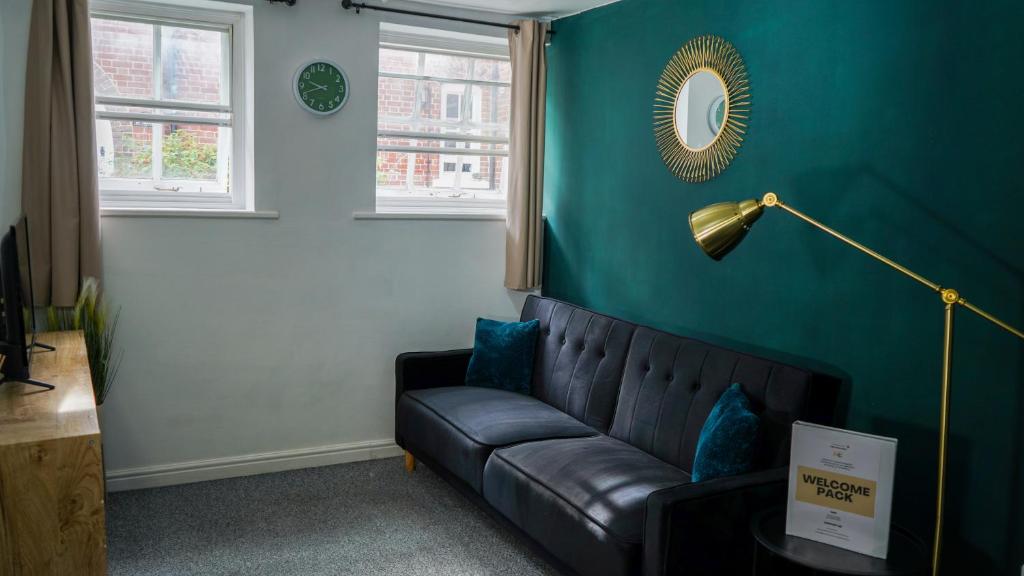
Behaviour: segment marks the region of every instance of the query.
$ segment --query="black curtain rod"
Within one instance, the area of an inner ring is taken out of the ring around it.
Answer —
[[[519,31],[519,26],[511,24],[500,23],[460,17],[436,14],[403,9],[380,6],[374,6],[349,0],[342,0],[342,7],[347,10],[354,8],[358,14],[360,10],[366,9],[408,15],[438,19],[504,28]],[[548,34],[554,35],[556,32],[548,30]]]

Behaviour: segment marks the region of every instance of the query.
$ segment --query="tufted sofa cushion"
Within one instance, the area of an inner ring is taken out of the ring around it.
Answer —
[[[595,431],[568,415],[530,396],[503,390],[462,385],[405,392],[399,400],[397,413],[400,435],[406,442],[437,462],[479,492],[485,463],[495,448],[543,439],[579,437],[597,435]]]
[[[810,395],[813,376],[811,372],[640,326],[636,331],[630,349],[611,429],[608,433],[690,473],[701,429],[710,412],[724,391],[736,381],[751,401],[751,409],[762,419],[762,435],[756,468],[780,466],[787,462],[790,425],[795,419],[812,417],[814,412]],[[827,398],[830,407],[835,398]]]
[[[634,325],[555,300],[531,296],[525,301],[521,321],[539,320],[540,327],[532,384],[532,394],[539,399],[563,411],[601,432],[607,432],[610,424],[629,346],[634,330]]]

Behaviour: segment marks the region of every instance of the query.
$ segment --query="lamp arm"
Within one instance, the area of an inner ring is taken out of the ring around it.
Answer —
[[[769,192],[760,200],[763,206],[779,208],[836,238],[898,271],[924,285],[935,292],[942,292],[942,286],[920,275],[858,242],[846,236],[782,202],[775,193]]]
[[[1012,326],[981,309],[961,297],[957,303],[964,308],[973,312],[977,315],[1004,329],[1008,332],[1024,340],[1024,332]]]
[[[962,298],[956,290],[945,288],[883,255],[825,225],[805,214],[783,203],[775,193],[769,192],[761,199],[760,204],[767,207],[776,207],[821,230],[911,278],[941,295],[944,302],[951,304],[957,304],[1000,327],[1019,338],[1024,339],[1024,332],[1010,325]]]

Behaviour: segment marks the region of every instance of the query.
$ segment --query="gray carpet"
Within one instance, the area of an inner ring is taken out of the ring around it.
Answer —
[[[556,572],[465,498],[423,465],[412,475],[406,474],[400,459],[389,459],[153,489],[108,494],[107,505],[109,574],[138,576],[201,575],[402,575],[475,576],[479,575],[556,576]]]

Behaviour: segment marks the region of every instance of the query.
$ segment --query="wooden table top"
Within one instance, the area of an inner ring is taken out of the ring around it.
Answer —
[[[38,342],[55,346],[57,351],[34,350],[30,367],[31,378],[55,385],[57,389],[49,391],[17,382],[0,384],[0,446],[99,434],[99,427],[84,341],[81,331],[39,333],[36,337]]]

